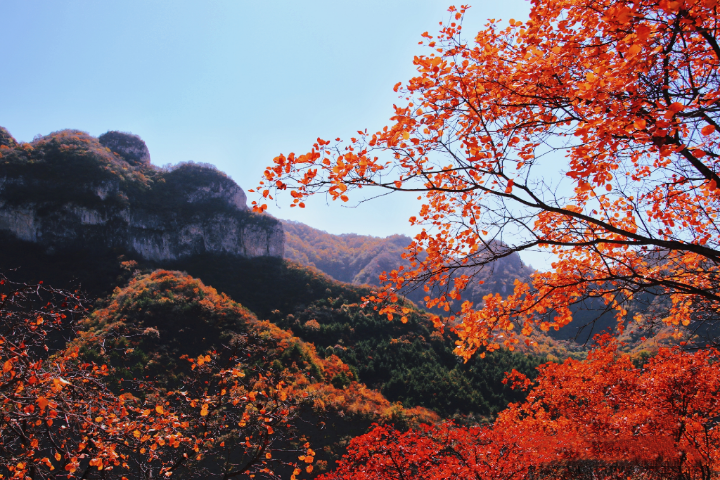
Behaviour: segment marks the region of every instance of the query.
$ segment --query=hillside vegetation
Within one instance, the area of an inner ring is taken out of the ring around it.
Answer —
[[[408,267],[410,263],[401,256],[411,241],[409,237],[401,235],[395,235],[383,238],[364,235],[350,234],[334,235],[308,226],[298,222],[283,221],[286,242],[285,257],[307,266],[314,267],[338,280],[358,285],[379,285],[379,278],[382,273],[394,270],[401,266]],[[518,254],[512,254],[495,262],[488,267],[482,269],[478,268],[466,273],[474,277],[463,295],[463,299],[479,304],[485,295],[499,293],[505,295],[511,292],[516,278],[527,282],[534,270],[523,263]],[[420,306],[424,305],[427,294],[421,287],[412,291],[406,292],[407,297]]]
[[[197,359],[208,355],[221,364],[239,344],[250,352],[246,365],[272,371],[304,399],[304,435],[327,447],[327,461],[340,451],[347,436],[361,434],[373,422],[389,422],[401,427],[450,416],[469,423],[490,419],[511,402],[523,401],[525,394],[502,383],[506,372],[514,369],[531,377],[547,354],[567,355],[562,349],[535,349],[536,355],[505,350],[463,364],[453,353],[456,338],[451,331],[437,332],[423,307],[423,292],[410,293],[416,304],[400,299],[409,310],[407,322],[389,321],[371,308],[362,308],[362,298],[370,294],[381,273],[403,264],[402,252],[409,239],[400,235],[383,239],[358,235],[331,235],[301,224],[285,222],[286,259],[269,256],[249,257],[219,252],[202,251],[170,260],[148,260],[122,244],[95,242],[90,249],[81,241],[68,241],[53,248],[1,232],[0,267],[19,281],[46,283],[83,292],[93,300],[94,308],[76,342],[86,360],[115,367],[110,384],[117,392],[143,396],[137,382],[147,380],[168,391],[186,384]],[[259,225],[276,220],[237,208],[246,200],[238,187],[231,202],[208,187],[219,185],[221,194],[237,186],[222,173],[205,165],[187,164],[161,169],[149,164],[149,154],[138,137],[130,137],[131,157],[111,141],[112,149],[82,131],[66,130],[42,137],[29,144],[15,142],[7,133],[2,139],[0,169],[5,177],[0,200],[16,208],[34,207],[41,218],[50,218],[69,205],[98,210],[101,214],[133,207],[172,222],[226,213]],[[518,257],[512,257],[477,275],[486,280],[473,291],[478,301],[487,293],[501,292],[516,279],[532,272]],[[92,225],[94,238],[112,238],[114,223]],[[332,434],[317,427],[325,422],[332,426]],[[42,187],[55,179],[54,188]]]
[[[315,347],[268,321],[262,321],[241,305],[195,278],[177,271],[157,270],[152,273],[134,276],[126,287],[116,289],[81,325],[80,337],[73,343],[81,347],[81,354],[86,360],[115,367],[116,374],[112,380],[116,390],[142,396],[145,390],[135,388],[138,379],[146,379],[165,390],[186,389],[196,367],[211,359],[219,365],[229,364],[235,359],[243,359],[245,378],[270,376],[287,384],[283,391],[289,397],[302,399],[301,420],[311,422],[297,434],[313,440],[314,448],[322,451],[318,458],[326,462],[335,458],[334,452],[340,452],[344,437],[363,433],[370,424],[390,422],[397,425],[415,425],[419,422],[436,422],[437,414],[422,408],[404,408],[387,400],[383,395],[359,383],[354,370],[335,355],[318,355]],[[315,426],[320,419],[334,423],[335,429],[327,431]]]

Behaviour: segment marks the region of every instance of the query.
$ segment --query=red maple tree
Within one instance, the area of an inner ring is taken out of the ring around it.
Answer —
[[[534,0],[528,22],[510,21],[505,28],[495,21],[466,41],[461,26],[467,7],[451,10],[453,16],[436,37],[423,33],[430,53],[413,58],[419,75],[396,87],[404,102],[394,108],[393,123],[374,133],[362,131],[347,144],[319,139],[307,154],[279,155],[267,170],[258,190],[269,199],[273,191],[290,190],[294,206],[304,207],[305,197],[322,192],[346,203],[352,191],[363,188],[412,193],[424,202],[410,223],[424,226],[406,252],[412,267],[387,273],[385,289],[374,300],[391,300],[405,289],[429,282],[438,288],[428,293],[428,305],[451,309],[461,319],[459,353],[464,356],[518,343],[517,334],[562,327],[572,320],[572,306],[590,297],[601,299],[623,322],[630,303],[642,294],[665,297],[667,311],[657,319],[679,329],[695,321],[715,321],[719,309],[718,264],[720,257],[720,231],[717,227],[720,158],[718,6],[716,0]],[[458,302],[474,271],[512,253],[539,248],[556,255],[550,271],[538,272],[530,283],[518,282],[510,296],[488,295],[480,305]],[[384,305],[383,312],[402,315],[398,307]]]
[[[619,355],[618,344],[606,336],[584,361],[570,359],[561,364],[549,363],[544,365],[525,402],[513,405],[503,412],[492,426],[461,427],[448,423],[402,432],[386,427],[377,427],[368,434],[354,439],[338,469],[321,478],[328,480],[378,478],[388,479],[419,478],[428,479],[461,478],[522,479],[554,478],[712,479],[720,472],[720,432],[718,428],[720,405],[720,352],[710,349],[693,353],[664,349],[642,366],[635,366],[628,355]],[[516,372],[508,375],[509,380],[526,387],[532,383]]]

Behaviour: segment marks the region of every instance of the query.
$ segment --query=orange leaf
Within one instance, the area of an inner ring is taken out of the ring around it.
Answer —
[[[707,136],[711,135],[716,129],[715,130],[715,126],[711,125],[704,126],[701,130],[702,135]]]

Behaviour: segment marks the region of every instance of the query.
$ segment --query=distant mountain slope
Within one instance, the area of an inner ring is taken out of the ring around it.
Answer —
[[[349,283],[378,285],[378,274],[384,270],[396,268],[401,264],[408,264],[400,257],[411,238],[401,235],[395,235],[384,238],[354,234],[333,235],[298,222],[282,220],[285,233],[285,258],[295,261],[304,265],[315,267],[337,280]]]
[[[388,272],[402,265],[409,266],[409,262],[400,257],[411,240],[408,236],[396,235],[383,238],[356,234],[334,235],[297,222],[282,220],[285,233],[285,257],[305,265],[314,267],[338,280],[358,285],[364,284],[379,285],[379,276],[384,271]],[[527,281],[534,270],[523,263],[518,254],[512,254],[483,269],[467,270],[468,274],[475,274],[475,280],[469,284],[462,300],[469,300],[475,303],[480,303],[485,295],[497,293],[505,295],[511,293],[515,279]],[[426,293],[420,288],[407,294],[408,298],[423,307]]]
[[[412,239],[402,235],[395,235],[383,238],[365,235],[351,234],[334,235],[298,222],[282,220],[285,233],[285,257],[304,265],[316,268],[337,280],[358,285],[379,285],[379,275],[384,271],[388,272],[402,265],[408,267],[409,263],[400,256]],[[598,299],[592,299],[573,307],[574,322],[558,331],[551,331],[537,338],[541,339],[539,347],[528,350],[543,355],[560,353],[568,349],[573,350],[577,348],[571,344],[558,343],[553,340],[568,340],[583,344],[591,341],[594,335],[609,328],[614,328],[618,325],[612,313],[606,313],[604,303]],[[468,300],[477,305],[481,304],[485,295],[492,294],[508,295],[512,292],[516,278],[527,283],[534,270],[523,263],[518,254],[511,254],[482,269],[467,269],[464,273],[475,276],[464,292],[462,300]],[[406,293],[406,297],[421,307],[425,305],[424,299],[428,294],[421,288]],[[643,311],[648,305],[635,301],[635,310]],[[444,311],[432,310],[435,314],[447,315]],[[553,312],[547,312],[552,317]]]

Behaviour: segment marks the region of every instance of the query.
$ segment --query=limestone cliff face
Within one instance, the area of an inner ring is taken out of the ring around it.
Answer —
[[[104,146],[93,137],[79,131],[61,131],[27,144],[0,146],[0,230],[8,231],[20,239],[41,244],[50,250],[115,248],[135,252],[147,260],[163,261],[206,252],[226,253],[248,257],[265,256],[283,257],[284,235],[282,224],[271,216],[256,214],[247,209],[245,193],[235,182],[211,166],[189,163],[169,169],[158,169],[145,163],[139,137],[123,139],[118,132],[112,132],[112,149]],[[130,153],[117,146],[130,145]]]

